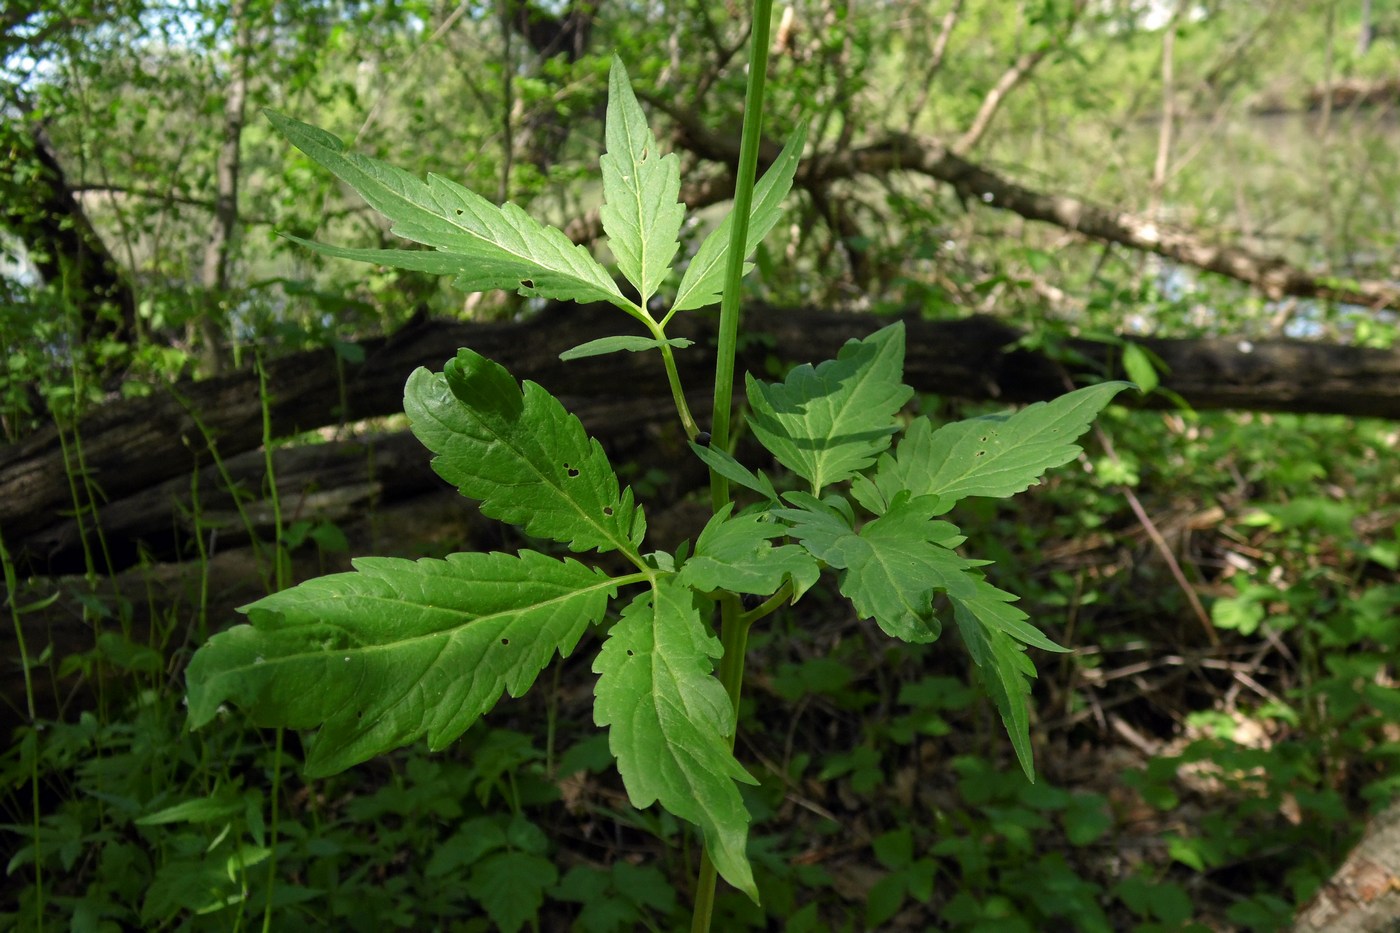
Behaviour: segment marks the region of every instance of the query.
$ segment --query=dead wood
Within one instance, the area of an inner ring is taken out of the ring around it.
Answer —
[[[1394,803],[1369,822],[1365,836],[1320,891],[1298,912],[1292,929],[1293,933],[1369,933],[1395,930],[1400,922],[1400,803]]]
[[[261,447],[262,413],[256,373],[243,371],[157,389],[149,398],[110,402],[67,429],[53,427],[0,450],[0,529],[25,573],[73,572],[83,566],[82,541],[111,570],[127,566],[142,549],[174,554],[183,533],[171,523],[179,508],[193,509],[203,489],[202,507],[217,514],[231,535],[241,522],[222,476],[227,471],[246,497],[262,496],[262,455],[236,459]],[[267,362],[269,418],[278,438],[401,411],[403,382],[416,366],[438,368],[460,346],[469,346],[559,395],[593,433],[611,445],[647,434],[679,445],[664,378],[655,355],[623,353],[562,364],[558,352],[611,331],[620,317],[612,308],[553,309],[530,321],[485,325],[426,322],[388,338],[364,341],[364,362],[349,365],[330,351],[302,353]],[[1187,340],[1138,340],[1168,365],[1162,385],[1198,409],[1234,408],[1400,418],[1400,353],[1293,341]],[[1013,349],[1023,334],[989,317],[927,322],[909,317],[906,379],[916,390],[965,399],[1028,403],[1064,392],[1066,367],[1044,353]],[[278,468],[287,502],[315,494],[382,496],[395,483],[409,495],[432,481],[414,444],[401,439],[383,451],[305,450]],[[755,309],[747,320],[752,335],[739,368],[763,373],[774,359],[793,363],[828,358],[846,341],[889,323],[887,317],[802,310]],[[712,318],[697,314],[677,331],[698,343],[678,356],[688,385],[705,386],[709,377]],[[1118,375],[1118,348],[1085,340],[1068,340],[1057,353],[1076,374]],[[376,473],[346,466],[374,455],[389,458]],[[72,469],[82,476],[75,505],[69,479]],[[703,419],[705,396],[691,400]],[[1167,406],[1169,399],[1157,395],[1145,404]],[[93,536],[99,518],[105,540]]]
[[[1047,223],[1096,240],[1155,254],[1183,265],[1228,277],[1253,287],[1272,300],[1288,296],[1400,310],[1400,285],[1394,282],[1349,280],[1309,272],[1279,256],[1260,253],[1242,246],[1218,243],[1204,232],[1171,225],[1131,212],[1086,200],[1064,192],[1038,190],[1019,183],[961,154],[965,140],[951,146],[934,137],[894,134],[862,146],[803,158],[795,179],[800,186],[819,188],[837,180],[905,172],[920,174],[951,186],[968,203],[1009,211],[1030,220]],[[737,163],[740,141],[736,134],[713,131],[693,112],[653,100],[679,125],[678,144],[702,157],[730,165]],[[683,197],[691,207],[714,202],[714,189],[725,190],[724,186],[709,185],[683,191]],[[575,239],[593,239],[601,230],[601,224],[591,219],[578,222],[568,230]],[[777,145],[765,145],[762,158],[770,162],[779,154]]]

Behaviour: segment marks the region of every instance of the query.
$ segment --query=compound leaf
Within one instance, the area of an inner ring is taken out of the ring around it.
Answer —
[[[942,591],[952,604],[959,629],[987,690],[1001,714],[1023,769],[1034,780],[1029,738],[1029,679],[1035,676],[1035,667],[1024,652],[1024,644],[1052,651],[1065,651],[1028,622],[1026,614],[1011,604],[1017,597],[988,583],[977,568],[986,563],[965,558],[952,551],[965,540],[953,524],[931,520],[942,504],[937,496],[913,497],[903,490],[895,496],[885,513],[856,530],[837,511],[807,496],[802,508],[774,510],[775,515],[792,524],[791,533],[814,555],[839,571],[839,588],[863,618],[873,618],[885,633],[913,643],[930,643],[941,633],[941,624],[933,610],[933,596]]]
[[[791,188],[805,142],[807,126],[805,119],[799,125],[772,165],[755,186],[751,205],[745,256],[750,257],[782,215],[782,205]],[[685,269],[671,313],[715,304],[720,300],[727,265],[733,215],[732,211],[705,239]],[[743,275],[752,270],[752,263],[744,262]]]
[[[314,579],[241,608],[251,622],[214,636],[193,657],[187,671],[189,725],[195,729],[210,721],[225,701],[239,705],[257,725],[320,730],[307,758],[306,771],[313,776],[329,775],[425,736],[434,750],[447,746],[496,703],[503,691],[520,697],[556,652],[567,657],[588,625],[602,618],[615,586],[605,574],[571,560],[557,560],[528,550],[517,557],[498,553],[461,553],[438,559],[363,558],[354,562],[355,571]]]
[[[861,481],[857,497],[865,506],[890,501],[903,489],[916,496],[939,495],[944,511],[966,496],[1008,497],[1037,483],[1046,470],[1072,460],[1082,450],[1075,442],[1109,401],[1131,383],[1118,381],[1100,384],[1071,392],[1052,401],[1036,403],[1014,413],[949,423],[935,430],[927,419],[918,420],[909,427],[893,454],[882,455],[872,484]]]
[[[318,128],[267,110],[268,119],[296,147],[358,192],[371,206],[393,221],[395,235],[432,247],[454,258],[435,266],[417,250],[358,250],[299,241],[327,255],[422,271],[455,274],[454,286],[466,291],[512,289],[523,295],[582,301],[601,300],[632,309],[604,267],[583,247],[571,242],[561,230],[538,223],[513,203],[497,206],[460,185],[432,174],[424,181],[407,172],[366,156],[347,152],[341,140]]]
[[[675,154],[662,155],[638,103],[621,60],[615,55],[611,66],[605,134],[607,152],[600,159],[604,196],[600,217],[620,271],[638,290],[643,307],[668,275],[679,244],[679,233],[684,217],[684,206],[679,202],[680,176],[679,160]]]
[[[807,363],[792,370],[781,384],[763,384],[749,375],[747,382],[751,426],[757,438],[789,469],[811,482],[815,494],[827,485],[845,480],[871,464],[897,430],[893,418],[913,392],[901,382],[904,354],[904,324],[894,323],[861,340],[849,340],[834,359],[814,367]]]
[[[609,634],[593,667],[600,676],[596,686],[595,722],[609,728],[609,743],[633,806],[642,809],[657,801],[670,812],[699,826],[712,861],[720,875],[757,902],[758,897],[746,851],[749,816],[734,781],[755,782],[732,755],[731,742],[735,726],[733,709],[724,688],[712,674],[713,660],[722,654],[720,643],[703,625],[693,591],[669,576],[629,604]]]
[[[913,499],[905,495],[883,516],[866,524],[857,532],[833,511],[810,509],[776,511],[779,516],[794,523],[792,533],[812,553],[840,572],[839,590],[851,600],[861,618],[873,618],[885,633],[915,644],[933,642],[942,631],[931,604],[935,590],[951,591],[964,586],[964,570],[973,565],[948,548],[964,540],[954,525],[930,521],[935,499]]]
[[[503,367],[465,348],[437,374],[420,367],[409,378],[405,392],[405,408],[414,434],[437,455],[431,462],[436,472],[470,498],[480,500],[483,514],[522,527],[528,534],[566,543],[572,550],[618,550],[635,555],[645,530],[644,515],[634,503],[630,488],[619,493],[619,481],[599,443],[586,435],[581,423],[541,386],[527,380],[521,387]]]
[[[785,536],[789,530],[784,526],[751,513],[730,517],[733,503],[728,503],[710,519],[697,540],[694,553],[685,564],[680,575],[681,581],[701,591],[720,590],[766,596],[773,594],[789,579],[793,584],[793,601],[813,585],[819,577],[820,569],[815,559],[804,548],[794,545],[773,546],[772,539]]]

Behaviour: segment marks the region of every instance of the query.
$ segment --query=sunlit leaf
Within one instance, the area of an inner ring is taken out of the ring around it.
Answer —
[[[708,467],[735,484],[751,490],[771,501],[777,501],[778,495],[771,481],[762,471],[756,473],[746,468],[725,451],[691,442],[689,447]]]
[[[663,156],[636,99],[621,60],[614,55],[609,82],[609,94],[605,126],[606,153],[600,159],[604,196],[600,217],[620,271],[638,289],[643,307],[669,273],[679,245],[679,233],[684,217],[684,206],[679,203],[680,175],[679,159],[673,153]]]
[[[569,349],[559,354],[561,360],[568,361],[623,351],[640,352],[655,349],[664,345],[682,349],[692,345],[694,341],[684,338],[669,338],[664,340],[632,335],[622,335],[595,339]]]
[[[728,503],[710,519],[697,540],[694,553],[685,564],[680,575],[681,582],[703,591],[717,590],[766,596],[773,594],[787,581],[793,582],[793,601],[813,585],[819,576],[819,567],[808,551],[795,545],[773,546],[772,539],[787,535],[788,527],[773,521],[764,521],[758,514],[744,514],[731,517],[732,503]]]
[[[1048,469],[1067,463],[1082,451],[1075,441],[1114,396],[1132,384],[1124,382],[1109,382],[1077,390],[1047,403],[1035,403],[1015,413],[954,422],[935,429],[926,418],[913,422],[892,454],[881,455],[873,484],[862,482],[858,497],[865,504],[889,503],[903,489],[917,496],[939,495],[944,510],[966,496],[1008,497],[1038,482]]]
[[[426,736],[431,749],[444,748],[496,703],[503,691],[520,697],[554,654],[569,655],[587,626],[601,619],[615,587],[602,571],[527,551],[518,557],[496,553],[459,553],[440,559],[363,558],[354,562],[355,571],[314,579],[244,606],[250,622],[214,636],[194,655],[187,672],[190,727],[197,728],[210,721],[224,702],[236,704],[258,725],[320,730],[307,753],[307,773],[325,776]]]
[[[1121,357],[1125,375],[1139,387],[1142,392],[1151,393],[1159,383],[1157,368],[1149,354],[1139,344],[1128,342],[1123,345]]]
[[[1028,779],[1034,781],[1034,766],[1029,734],[1029,712],[1030,682],[1036,675],[1035,666],[1025,653],[1023,645],[1003,632],[983,625],[964,604],[954,603],[955,618],[964,642],[979,672],[981,682],[1001,715],[1019,762]]]
[[[805,143],[807,124],[804,119],[798,126],[774,162],[755,186],[749,215],[750,219],[746,237],[746,258],[751,255],[781,217],[783,203],[791,188]],[[706,238],[687,266],[671,311],[679,311],[712,305],[719,301],[724,283],[733,218],[732,211]],[[752,269],[752,263],[746,262],[743,271],[745,275]]]
[[[439,250],[452,258],[433,260],[431,253],[415,250],[361,250],[307,243],[327,255],[413,270],[456,275],[454,285],[468,292],[501,288],[559,300],[604,301],[630,307],[605,268],[583,247],[573,243],[559,229],[541,224],[512,204],[497,206],[460,185],[432,174],[426,180],[367,156],[346,152],[340,139],[315,127],[267,110],[268,118],[284,136],[314,161],[334,174],[394,223],[394,234]]]
[[[939,636],[942,624],[935,616],[932,603],[936,591],[962,590],[972,585],[965,572],[975,565],[949,550],[948,544],[964,540],[954,525],[929,520],[935,500],[911,500],[906,494],[882,517],[866,524],[857,533],[837,515],[811,510],[778,510],[775,514],[794,523],[793,533],[809,551],[840,571],[839,590],[850,599],[861,618],[873,618],[885,633],[912,643],[929,643]]]
[[[848,478],[871,464],[897,430],[894,417],[913,392],[901,382],[904,356],[904,324],[896,322],[863,339],[848,341],[833,361],[795,367],[781,384],[765,384],[748,375],[749,422],[756,437],[787,467],[810,482],[814,492]]]
[[[431,462],[436,472],[470,498],[480,500],[483,514],[520,526],[528,533],[568,544],[573,550],[620,550],[635,554],[645,531],[645,520],[629,489],[619,492],[619,482],[600,444],[586,435],[581,423],[543,388],[528,380],[521,386],[502,366],[463,348],[440,375],[421,368],[411,375],[405,390],[405,408],[414,434],[437,455]]]
[[[671,576],[631,602],[612,629],[593,667],[600,676],[596,688],[595,721],[609,728],[609,741],[633,807],[644,808],[658,801],[668,811],[699,826],[712,861],[722,877],[757,901],[758,897],[746,851],[749,816],[734,781],[755,782],[732,755],[731,742],[735,726],[733,709],[722,685],[712,673],[714,659],[721,655],[721,645],[702,623],[693,592]]]
[[[1017,597],[990,584],[978,569],[987,562],[964,558],[951,549],[965,541],[955,525],[931,519],[940,506],[938,497],[912,497],[902,490],[884,514],[855,531],[845,517],[807,496],[805,500],[790,494],[803,508],[774,510],[774,515],[792,524],[792,535],[817,557],[839,572],[839,588],[863,618],[873,618],[885,633],[916,644],[936,640],[943,627],[934,612],[933,599],[941,592],[951,603],[963,638],[1005,723],[1024,770],[1034,779],[1029,742],[1028,677],[1035,677],[1035,667],[1023,652],[1023,644],[1054,651],[1065,651],[1028,622],[1026,614],[1011,604]]]

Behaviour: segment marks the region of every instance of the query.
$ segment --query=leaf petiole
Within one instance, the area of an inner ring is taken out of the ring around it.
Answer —
[[[776,611],[792,598],[793,586],[792,582],[785,582],[779,590],[758,606],[744,613],[739,617],[738,622],[746,627]]]

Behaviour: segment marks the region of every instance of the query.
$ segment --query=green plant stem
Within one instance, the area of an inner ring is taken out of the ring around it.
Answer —
[[[749,224],[761,137],[762,109],[765,89],[772,7],[772,0],[754,0],[752,16],[751,49],[743,123],[725,281],[722,297],[716,366],[711,444],[727,450],[729,435],[736,351],[741,309],[743,266],[746,256]],[[711,470],[711,492],[713,509],[717,511],[729,502],[728,480]]]
[[[21,619],[21,609],[18,603],[17,573],[2,536],[0,536],[0,566],[2,566],[11,618],[15,633],[22,668],[26,703],[31,731],[27,739],[36,743],[35,753],[29,756],[32,815],[34,880],[35,893],[35,931],[44,930],[44,913],[45,909],[40,788],[37,715],[30,657]]]
[[[676,365],[671,345],[663,344],[660,349],[668,381],[678,413],[688,440],[695,441],[699,433],[699,429],[689,409]],[[664,332],[659,337],[664,340]]]
[[[266,372],[260,353],[255,358],[262,415],[262,436],[268,496],[273,518],[274,546],[274,578],[276,590],[280,591],[291,584],[290,556],[285,551],[283,536],[283,523],[273,455],[273,437]],[[271,930],[273,895],[277,877],[280,792],[283,772],[284,728],[276,728],[270,801],[269,846],[271,852],[267,862],[267,894],[264,907],[263,932],[267,933]]]
[[[754,0],[752,11],[751,50],[738,166],[724,288],[722,295],[710,443],[723,451],[728,449],[735,363],[741,310],[742,282],[761,131],[772,9],[772,0]],[[731,594],[720,599],[720,636],[723,650],[718,673],[732,704],[735,720],[730,737],[731,749],[736,736],[748,630],[751,620],[744,619],[737,597]],[[692,933],[708,933],[712,921],[717,874],[707,852],[702,850],[692,918]],[[728,479],[710,470],[712,508],[716,513],[730,502]]]

